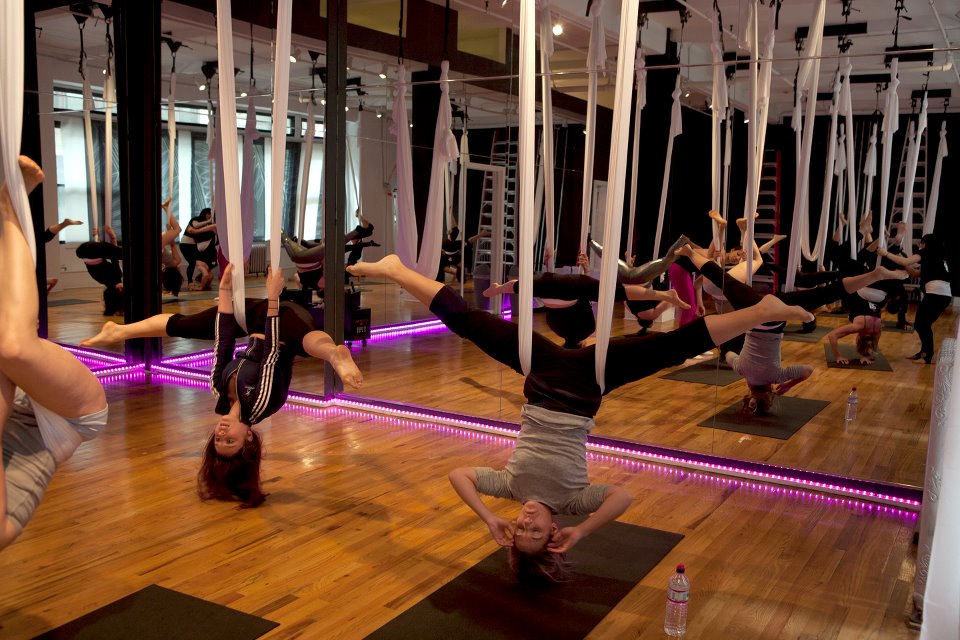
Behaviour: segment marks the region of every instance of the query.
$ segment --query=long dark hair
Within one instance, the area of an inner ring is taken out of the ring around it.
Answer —
[[[115,286],[108,286],[104,288],[103,295],[104,309],[103,316],[113,316],[123,311],[123,305],[124,301],[122,292]]]
[[[204,448],[201,465],[197,479],[197,491],[202,500],[212,499],[229,501],[236,500],[241,502],[241,508],[252,508],[261,505],[268,494],[263,493],[260,480],[260,465],[262,457],[262,439],[257,431],[251,430],[252,438],[245,443],[238,453],[230,457],[221,456],[215,450],[215,434],[211,434]]]

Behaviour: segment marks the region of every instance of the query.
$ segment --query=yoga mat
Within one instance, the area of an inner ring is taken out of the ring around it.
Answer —
[[[802,325],[795,325],[789,324],[783,332],[784,340],[808,343],[817,343],[831,331],[830,327],[817,326],[813,331],[805,333],[801,332]]]
[[[567,557],[574,563],[572,578],[563,584],[520,585],[509,571],[506,549],[498,550],[371,634],[366,638],[407,640],[450,639],[462,640],[523,639],[578,640],[584,638],[651,569],[682,539],[683,535],[615,522],[611,522],[580,541]],[[568,518],[563,523],[573,524]]]
[[[47,300],[47,307],[53,307],[92,303],[96,301],[77,299],[62,299],[58,300]]]
[[[786,440],[796,432],[830,403],[826,401],[781,396],[774,399],[770,414],[763,416],[744,414],[741,410],[743,402],[737,402],[711,417],[698,424],[703,427],[717,428],[731,431]]]
[[[716,386],[726,386],[742,378],[727,365],[718,365],[718,358],[708,360],[682,368],[661,376],[664,379],[704,384]]]
[[[882,371],[892,372],[893,370],[889,362],[882,353],[878,352],[874,353],[875,362],[867,365],[860,364],[858,355],[855,346],[851,344],[838,344],[842,356],[850,360],[849,364],[844,365],[836,363],[829,344],[824,344],[824,353],[828,368],[857,369],[861,370]]]
[[[277,627],[277,623],[155,585],[151,585],[145,588],[41,635],[36,639],[121,640],[252,640]]]

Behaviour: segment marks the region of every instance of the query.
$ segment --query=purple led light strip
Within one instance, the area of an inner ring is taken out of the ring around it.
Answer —
[[[84,358],[116,363],[126,363],[126,358],[118,354],[84,347],[60,343],[55,343],[79,358]]]
[[[612,454],[619,459],[642,459],[677,466],[756,480],[763,483],[774,483],[901,507],[910,510],[919,510],[922,491],[914,488],[809,471],[799,470],[762,463],[755,463],[716,456],[641,444],[596,436],[589,436],[587,445],[591,451]],[[288,401],[318,408],[335,407],[347,407],[390,416],[452,426],[472,431],[481,431],[497,435],[515,437],[520,432],[517,423],[484,419],[394,402],[364,398],[343,394],[329,401],[318,395],[301,392],[290,392]],[[160,365],[155,365],[152,370],[170,377],[170,381],[185,378],[191,382],[207,378],[208,374],[196,370]]]

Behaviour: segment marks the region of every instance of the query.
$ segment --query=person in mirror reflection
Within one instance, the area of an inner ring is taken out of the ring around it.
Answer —
[[[468,467],[451,470],[449,477],[455,491],[489,529],[496,543],[510,548],[511,563],[521,579],[562,579],[567,570],[566,553],[582,539],[604,524],[622,515],[633,498],[619,486],[589,483],[586,460],[586,441],[605,393],[681,362],[763,322],[810,319],[811,313],[767,296],[758,305],[719,316],[703,317],[673,332],[611,339],[607,354],[603,393],[595,378],[595,345],[567,350],[534,331],[532,337],[531,370],[524,383],[525,404],[521,413],[521,429],[517,444],[505,468]],[[361,263],[348,268],[351,275],[386,278],[398,284],[425,305],[454,333],[468,340],[497,361],[521,373],[517,325],[471,307],[451,289],[406,267],[396,255],[389,255],[376,263]],[[519,501],[520,511],[511,522],[495,514],[481,499],[481,493]],[[576,526],[562,526],[553,519],[556,514],[590,514]]]
[[[105,288],[102,295],[104,304],[103,316],[123,315],[123,274],[121,266],[122,258],[122,250],[119,244],[116,233],[107,222],[104,227],[104,235],[106,241],[93,240],[80,244],[75,250],[77,257],[83,261],[88,273],[93,279]],[[99,230],[94,227],[93,232],[95,238],[99,236]]]
[[[178,297],[184,280],[183,276],[180,271],[180,265],[182,258],[177,241],[182,229],[176,217],[171,212],[171,199],[169,198],[160,205],[166,214],[166,227],[161,237],[161,283],[164,290],[170,292],[174,297]]]
[[[920,286],[923,296],[915,316],[913,326],[920,340],[920,351],[908,358],[917,361],[922,360],[928,364],[932,363],[935,347],[932,327],[934,323],[952,302],[952,297],[950,268],[943,244],[938,237],[932,234],[924,234],[920,240],[918,252],[908,257],[891,253],[885,249],[877,249],[878,254],[912,271],[920,280]]]
[[[180,240],[180,250],[187,262],[186,277],[188,284],[188,289],[192,291],[210,289],[213,277],[213,270],[217,263],[217,226],[210,208],[204,208],[199,214],[190,220]]]
[[[813,366],[805,364],[783,367],[781,352],[782,337],[786,322],[773,322],[756,326],[745,334],[742,347],[739,351],[724,351],[723,355],[729,366],[746,380],[750,391],[743,399],[743,412],[758,415],[765,415],[769,412],[774,396],[783,394],[813,374]],[[825,286],[775,295],[785,303],[797,306],[811,312],[883,280],[894,279],[900,280],[907,277],[906,271],[890,271],[882,266],[867,273],[838,279]],[[764,295],[736,279],[714,262],[706,258],[688,246],[678,250],[678,264],[685,258],[705,278],[723,293],[734,309],[747,308],[759,303]]]
[[[97,347],[135,338],[166,336],[213,340],[215,356],[210,381],[219,417],[206,443],[198,479],[198,491],[202,499],[238,500],[246,507],[257,507],[265,498],[260,482],[261,436],[253,427],[280,409],[287,400],[295,356],[314,357],[329,362],[343,381],[354,388],[362,385],[362,376],[345,345],[336,345],[329,335],[315,328],[313,319],[308,310],[293,302],[279,302],[285,282],[281,270],[269,269],[266,283],[267,299],[246,299],[246,333],[235,322],[232,296],[233,263],[224,269],[217,306],[192,315],[160,314],[139,322],[123,325],[107,321],[97,335],[82,342],[83,346]],[[246,348],[235,355],[235,340],[245,335],[249,336]]]
[[[82,225],[83,221],[74,220],[66,217],[64,220],[56,224],[50,226],[45,229],[43,237],[44,243],[48,243],[55,239],[60,232],[65,228],[69,226]],[[55,277],[46,277],[46,293],[49,294],[58,283],[60,281]]]
[[[3,185],[0,189],[0,266],[6,277],[5,285],[0,290],[0,407],[0,437],[3,449],[3,464],[0,468],[0,513],[4,514],[0,528],[0,548],[6,547],[20,535],[36,509],[57,468],[67,460],[81,443],[97,435],[106,425],[108,408],[103,388],[90,370],[60,346],[37,336],[39,301],[34,262],[13,207],[7,187]],[[31,159],[20,156],[19,163],[27,193],[31,192],[43,179],[43,172]]]

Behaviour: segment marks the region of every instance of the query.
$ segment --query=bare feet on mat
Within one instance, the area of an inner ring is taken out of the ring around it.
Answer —
[[[85,340],[81,341],[80,346],[93,347],[103,346],[116,343],[124,340],[121,326],[111,321],[106,321],[98,334]]]
[[[362,384],[363,380],[363,376],[353,360],[349,350],[345,345],[338,345],[335,350],[329,361],[341,379],[347,384],[355,388],[359,388]]]

